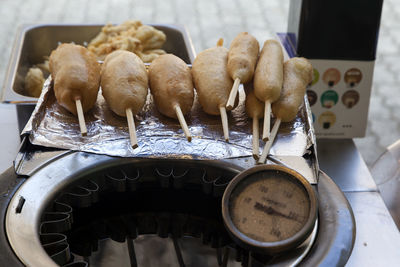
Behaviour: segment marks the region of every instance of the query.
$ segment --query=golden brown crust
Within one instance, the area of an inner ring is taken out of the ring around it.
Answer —
[[[49,63],[50,72],[54,81],[54,91],[58,103],[74,114],[77,115],[75,100],[80,99],[82,103],[83,111],[86,112],[93,107],[96,101],[99,88],[100,78],[100,67],[94,55],[83,46],[72,44],[60,44],[58,48],[51,53]]]
[[[254,89],[252,83],[249,83],[244,85],[246,94],[245,109],[248,116],[252,118],[257,118],[259,119],[264,117],[264,103],[257,99],[257,98],[254,93]]]
[[[243,32],[238,34],[232,42],[229,49],[228,60],[227,66],[229,74],[234,81],[238,77],[242,83],[250,82],[253,77],[259,51],[259,44],[256,38],[246,32]]]
[[[193,104],[194,96],[194,88],[192,80],[192,76],[189,68],[185,62],[178,57],[170,54],[160,56],[153,61],[149,69],[149,76],[151,93],[153,94],[155,103],[159,111],[166,116],[173,118],[177,118],[175,107],[177,104],[181,109],[183,114],[186,114],[190,112]]]
[[[257,64],[254,76],[254,82],[255,94],[260,101],[270,101],[271,103],[275,101],[279,98],[281,87],[282,89],[283,77],[283,54],[281,46],[278,41],[274,40],[267,40],[264,44]]]
[[[192,65],[192,74],[194,83],[199,97],[199,101],[204,111],[211,115],[219,115],[220,113],[219,106],[225,106],[228,99],[233,82],[227,71],[228,49],[218,46],[207,49],[198,54]]]
[[[130,108],[134,116],[144,107],[148,91],[148,79],[146,69],[144,63],[138,56],[131,52],[119,50],[121,51],[115,51],[108,55],[105,60],[102,67],[101,83],[102,93],[105,99],[113,112],[120,116],[126,116],[126,109]]]
[[[313,69],[311,63],[307,59],[303,58],[293,58],[285,62],[284,67],[284,72],[283,85],[281,93],[279,100],[272,104],[272,109],[273,113],[276,117],[280,118],[282,122],[289,122],[293,120],[296,116],[299,108],[303,101],[306,90],[307,85],[311,82],[312,78],[312,73]]]

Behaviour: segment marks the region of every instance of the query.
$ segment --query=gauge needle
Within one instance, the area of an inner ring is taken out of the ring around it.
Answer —
[[[297,216],[289,215],[284,214],[274,209],[273,207],[264,205],[258,202],[256,202],[254,206],[255,209],[262,211],[270,215],[275,215],[280,216],[287,219],[294,220],[301,223],[301,221],[297,219]]]

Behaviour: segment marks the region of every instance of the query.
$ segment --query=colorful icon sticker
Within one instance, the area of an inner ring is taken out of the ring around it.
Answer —
[[[337,92],[333,90],[329,90],[325,92],[321,95],[321,101],[322,107],[326,108],[330,108],[334,106],[338,101],[339,98]]]
[[[338,69],[334,68],[330,68],[326,70],[323,75],[323,81],[331,87],[337,84],[340,80],[340,72]]]
[[[336,117],[334,113],[329,111],[326,111],[321,114],[318,119],[318,123],[320,124],[323,129],[328,129],[332,127],[334,125],[336,121]]]
[[[307,90],[307,92],[306,90],[307,96],[310,106],[313,106],[317,101],[318,97],[315,91],[311,90]]]
[[[350,68],[352,69],[347,70],[344,76],[344,80],[347,86],[351,88],[359,84],[362,78],[362,73],[359,69],[355,68]]]
[[[341,99],[343,104],[349,109],[353,107],[358,103],[360,96],[358,92],[354,90],[350,90],[346,92],[345,92],[342,97]]]
[[[313,71],[313,78],[311,84],[312,85],[316,84],[319,80],[320,76],[320,75],[317,69],[314,68]]]

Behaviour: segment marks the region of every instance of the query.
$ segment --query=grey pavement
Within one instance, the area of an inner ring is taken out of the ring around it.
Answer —
[[[248,31],[256,37],[260,43],[273,36],[274,32],[285,31],[287,27],[289,0],[284,1],[278,0],[223,0],[219,1],[211,0],[198,1],[194,0],[145,0],[141,1],[115,0],[110,1],[90,0],[0,0],[0,48],[2,52],[0,56],[0,85],[3,85],[4,78],[14,39],[19,25],[29,23],[120,23],[129,19],[138,19],[145,23],[178,23],[186,26],[191,36],[195,48],[197,52],[215,45],[218,38],[223,37],[228,45],[240,31]],[[356,144],[369,167],[385,149],[389,145],[400,137],[400,113],[397,109],[400,98],[399,78],[400,68],[400,1],[394,0],[385,0],[384,4],[374,79],[366,137],[355,139]]]

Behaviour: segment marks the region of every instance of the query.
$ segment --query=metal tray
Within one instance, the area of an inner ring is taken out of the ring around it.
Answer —
[[[6,103],[37,103],[37,98],[31,97],[24,94],[24,78],[30,67],[43,62],[45,57],[50,55],[51,51],[55,49],[60,42],[72,42],[83,45],[88,42],[96,36],[104,25],[83,25],[79,24],[75,25],[69,24],[38,24],[36,25],[22,25],[19,29],[13,48],[5,80],[1,97],[2,101]],[[165,33],[167,38],[166,42],[162,48],[168,53],[174,54],[181,58],[187,63],[191,63],[195,56],[194,49],[184,27],[178,25],[150,24]]]

